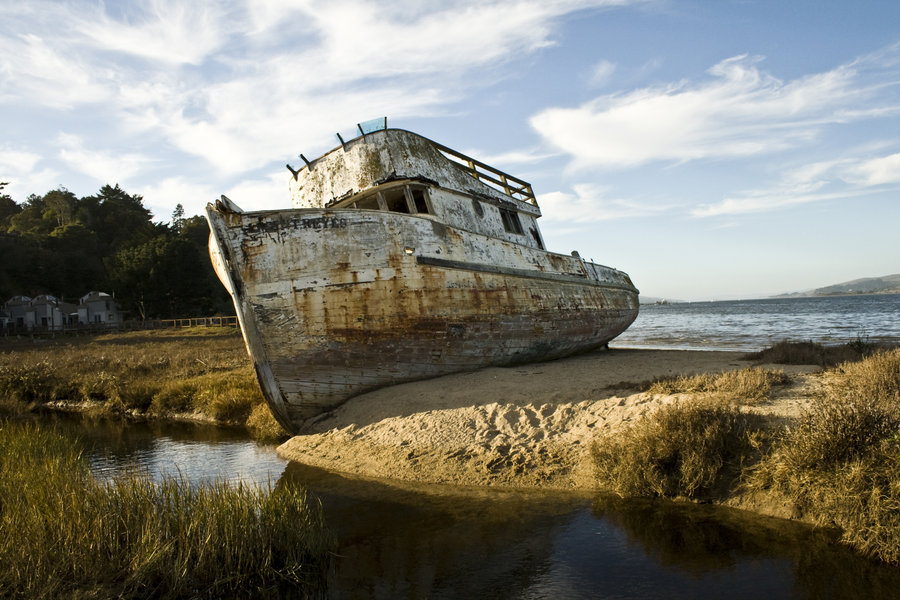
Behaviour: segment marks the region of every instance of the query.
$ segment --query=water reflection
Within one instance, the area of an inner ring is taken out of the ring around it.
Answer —
[[[657,565],[655,572],[677,571],[692,580],[693,594],[674,593],[666,598],[715,597],[729,589],[728,598],[795,598],[824,599],[863,598],[896,599],[900,588],[900,570],[865,559],[839,544],[837,532],[811,528],[801,523],[757,516],[753,514],[714,506],[628,500],[601,496],[593,504],[593,516],[618,531],[624,542]],[[704,581],[714,587],[704,591]],[[664,597],[652,594],[646,597]]]
[[[84,418],[73,416],[51,414],[44,417],[45,421],[77,438],[85,448],[92,472],[100,479],[109,479],[125,473],[144,473],[157,480],[164,477],[182,477],[193,483],[220,481],[255,483],[262,485],[276,484],[288,462],[277,456],[274,445],[259,444],[248,438],[246,431],[200,423],[164,423],[152,422],[127,424],[117,420]]]
[[[339,555],[329,586],[330,596],[336,598],[520,598],[540,574],[553,550],[555,533],[586,508],[585,496],[475,490],[456,490],[433,486],[400,487],[345,477],[291,462],[286,469],[281,484],[300,483],[321,499],[329,525],[334,529],[340,544]]]
[[[591,500],[579,495],[548,494],[448,489],[425,486],[404,489],[380,483],[352,479],[293,463],[287,466],[280,485],[301,483],[322,499],[326,515],[339,540],[339,556],[328,584],[331,598],[556,598],[663,599],[725,598],[733,599],[896,598],[900,583],[900,570],[871,563],[837,544],[833,533],[795,523],[707,505],[630,501],[604,497]]]
[[[615,599],[746,598],[789,599],[896,598],[900,583],[900,570],[869,562],[835,543],[833,534],[798,524],[710,506],[595,498],[577,494],[509,492],[391,484],[361,480],[278,459],[272,446],[260,446],[240,432],[198,425],[122,424],[118,422],[57,420],[57,424],[84,442],[94,469],[102,477],[139,468],[157,477],[173,469],[193,481],[241,478],[280,486],[302,485],[322,502],[329,525],[335,532],[340,547],[327,586],[331,598],[606,598]]]

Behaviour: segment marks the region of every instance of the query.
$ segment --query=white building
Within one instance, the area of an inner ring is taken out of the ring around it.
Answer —
[[[26,327],[54,330],[77,324],[76,308],[74,304],[66,303],[51,295],[39,295],[32,299],[30,308],[26,311],[25,322]]]
[[[112,326],[120,324],[122,320],[121,314],[114,298],[108,294],[96,291],[91,291],[80,299],[77,309],[77,319],[79,324],[103,325]]]

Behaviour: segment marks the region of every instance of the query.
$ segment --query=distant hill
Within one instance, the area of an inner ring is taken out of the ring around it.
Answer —
[[[895,274],[879,277],[863,278],[827,286],[808,291],[780,295],[779,297],[847,295],[862,294],[873,294],[900,293],[900,274]]]

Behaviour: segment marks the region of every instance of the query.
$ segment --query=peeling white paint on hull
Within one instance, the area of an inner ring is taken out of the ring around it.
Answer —
[[[488,235],[503,216],[496,207],[516,207],[520,203],[491,189],[479,190],[480,181],[463,179],[476,189],[455,190],[424,171],[420,160],[415,174],[396,175],[388,184],[364,181],[342,200],[323,207],[244,213],[226,199],[207,209],[211,230],[211,255],[220,277],[233,296],[245,340],[273,414],[288,430],[298,431],[306,420],[329,411],[351,397],[379,387],[488,366],[547,360],[601,347],[628,327],[638,313],[638,292],[623,272],[543,249],[539,232],[529,236],[514,230],[507,236]],[[350,143],[363,158],[369,139],[359,138],[323,157],[324,166],[336,151],[344,161]],[[358,207],[375,189],[381,210]],[[390,196],[407,200],[397,211],[383,210]],[[532,199],[519,213],[536,217],[540,214]],[[409,188],[427,177],[421,200]],[[381,148],[391,150],[391,139],[380,139]],[[415,133],[401,132],[404,144]],[[296,204],[314,205],[308,198]]]

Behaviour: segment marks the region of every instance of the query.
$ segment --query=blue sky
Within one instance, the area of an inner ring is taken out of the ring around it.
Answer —
[[[900,273],[900,1],[752,0],[461,1],[267,0],[192,3],[164,0],[143,2],[0,0],[0,179],[17,202],[63,185],[81,197],[109,182],[141,196],[159,221],[168,221],[178,202],[191,214],[201,214],[206,203],[225,193],[246,210],[289,207],[286,161],[295,165],[336,145],[336,132],[351,136],[357,122],[386,115],[391,126],[413,130],[531,182],[543,211],[542,231],[550,249],[583,256],[628,271],[644,295],[688,300],[746,298],[808,289],[855,278]]]

